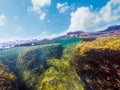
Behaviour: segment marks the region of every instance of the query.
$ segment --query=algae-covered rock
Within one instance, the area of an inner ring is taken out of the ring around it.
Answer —
[[[16,79],[17,81],[17,78],[14,74],[9,71],[9,68],[0,62],[0,90],[18,90],[18,85]]]
[[[63,49],[61,45],[45,45],[43,46],[34,46],[36,47],[32,46],[34,47],[25,48],[25,50],[24,50],[19,54],[17,62],[17,67],[20,68],[21,71],[23,71],[27,69],[27,70],[31,70],[34,69],[33,71],[35,72],[37,69],[41,67],[42,69],[43,67],[39,65],[41,65],[45,66],[47,64],[44,62],[50,58],[54,58],[52,57],[56,58],[60,58],[62,54],[62,49]]]
[[[77,45],[74,54],[74,58],[73,62],[76,68],[76,70],[79,75],[84,83],[85,83],[87,90],[119,90],[120,88],[120,35],[115,35],[117,36],[100,37],[93,41],[89,42],[83,42]]]
[[[38,83],[36,87],[36,90],[84,90],[82,84],[81,85],[80,80],[75,71],[70,65],[67,61],[60,60],[56,59],[52,59],[48,61],[48,63],[50,67],[50,68],[47,69],[43,74],[39,76],[38,81]]]
[[[23,80],[28,88],[31,88],[33,90],[34,87],[37,82],[37,79],[39,75],[43,73],[43,71],[47,69],[48,67],[46,61],[51,58],[60,58],[62,54],[63,49],[61,45],[57,44],[49,44],[51,45],[35,46],[29,47],[22,51],[19,55],[17,61],[17,69],[19,70],[18,74],[19,73],[21,74],[19,75]]]
[[[68,61],[71,61],[73,56],[75,46],[79,43],[77,42],[78,43],[73,43],[69,44],[64,47],[63,53],[61,58]]]

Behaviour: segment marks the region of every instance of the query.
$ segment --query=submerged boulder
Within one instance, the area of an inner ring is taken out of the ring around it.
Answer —
[[[17,77],[11,72],[10,72],[9,68],[0,62],[0,90],[18,90]]]
[[[20,77],[24,80],[22,80],[23,82],[21,83],[25,82],[26,86],[31,89],[33,90],[34,87],[37,82],[37,80],[38,76],[42,74],[44,70],[45,71],[48,67],[47,64],[47,60],[51,58],[60,58],[62,54],[63,49],[61,45],[57,44],[49,44],[51,45],[35,46],[29,47],[24,50],[21,52],[20,53],[17,60],[17,70],[19,70],[19,72],[18,72]]]
[[[89,42],[83,42],[77,45],[75,49],[73,62],[75,66],[76,70],[78,74],[79,75],[86,86],[86,90],[119,90],[120,88],[120,35],[118,35],[116,36],[100,37],[93,41]]]
[[[84,90],[82,84],[80,83],[80,79],[77,75],[74,69],[70,64],[68,61],[61,60],[57,59],[50,59],[48,62],[49,67],[44,73],[40,75],[38,79],[38,83],[36,87],[36,90]]]

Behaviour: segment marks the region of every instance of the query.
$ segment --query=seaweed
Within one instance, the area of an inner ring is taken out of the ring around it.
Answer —
[[[83,42],[77,45],[75,50],[74,55],[73,63],[75,67],[77,72],[82,80],[85,84],[87,89],[92,90],[119,90],[120,86],[120,35],[112,35],[114,36],[100,37],[93,41],[89,42]]]

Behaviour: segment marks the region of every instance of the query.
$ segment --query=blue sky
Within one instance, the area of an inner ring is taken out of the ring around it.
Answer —
[[[120,18],[120,0],[72,0],[0,0],[0,42],[6,41],[23,39],[38,38],[40,39],[48,37],[49,38],[56,37],[57,35],[61,35],[67,32],[71,32],[79,30],[88,31],[88,32],[93,31],[100,30],[110,25],[119,24]]]

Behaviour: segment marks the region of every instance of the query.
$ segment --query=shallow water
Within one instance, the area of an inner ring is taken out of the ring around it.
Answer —
[[[69,59],[74,47],[76,44],[77,43],[81,42],[83,40],[80,38],[70,38],[72,39],[67,39],[61,40],[54,42],[43,45],[31,46],[22,46],[0,50],[0,61],[7,66],[10,70],[10,72],[13,72],[16,76],[18,78],[18,82],[15,81],[15,83],[18,83],[19,89],[20,90],[38,90],[32,88],[36,87],[37,81],[39,76],[41,76],[46,70],[50,68],[51,69],[51,65],[46,61],[49,59],[56,58],[56,60],[54,61],[54,65],[52,67],[59,67],[57,63],[57,59],[60,60],[60,58],[64,60],[68,61],[68,65],[69,63]],[[79,84],[79,80],[78,78],[78,82],[74,85],[78,84],[78,87],[81,87],[81,84]],[[52,76],[51,74],[51,77],[54,77],[54,74],[56,71],[55,69],[55,72],[54,71]],[[69,65],[65,68],[68,69],[71,67]],[[73,74],[73,77],[79,78],[76,75],[74,76]],[[44,76],[42,77],[46,78],[44,77],[49,78],[49,76]],[[60,76],[62,74],[60,73],[65,73],[63,72],[59,72]],[[61,64],[65,61],[61,62],[59,63]],[[72,73],[75,73],[71,71],[69,71]],[[59,80],[61,76],[58,77]],[[59,81],[55,81],[56,83]],[[64,67],[64,63],[63,66],[61,67]],[[59,69],[61,69],[60,67]],[[66,79],[66,76],[65,77]],[[73,80],[74,82],[74,79]],[[14,86],[13,87],[14,89]]]
[[[54,43],[58,43],[64,45],[62,46],[68,45],[74,43],[76,43],[82,41],[82,38],[68,38],[70,39],[65,39],[54,42]]]

